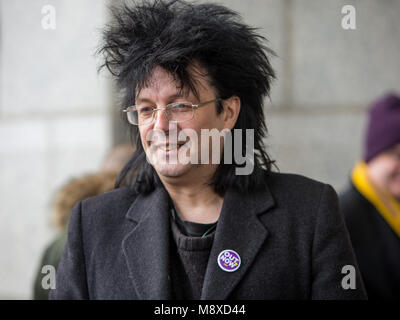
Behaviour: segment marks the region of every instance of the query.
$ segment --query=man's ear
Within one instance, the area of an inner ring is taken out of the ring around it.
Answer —
[[[224,124],[224,128],[231,130],[235,125],[240,111],[241,105],[241,101],[239,97],[235,95],[229,98],[222,100],[223,110]]]

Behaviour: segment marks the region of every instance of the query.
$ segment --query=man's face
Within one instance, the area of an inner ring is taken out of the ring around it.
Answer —
[[[370,161],[368,164],[369,170],[370,175],[374,182],[379,186],[384,188],[393,196],[400,201],[400,144],[398,144],[389,150],[383,152],[372,159]]]
[[[178,136],[181,131],[185,129],[191,129],[197,134],[198,140],[192,146],[196,151],[201,150],[201,129],[211,129],[215,128],[221,130],[225,128],[224,113],[217,115],[216,106],[216,102],[212,102],[195,110],[193,119],[183,122],[173,123],[172,131],[170,131],[169,123],[164,110],[157,111],[151,124],[139,126],[139,130],[142,144],[148,158],[160,177],[170,178],[186,176],[191,179],[205,175],[210,176],[216,169],[216,165],[206,164],[181,163],[178,156],[179,152],[185,150],[184,143],[190,139],[188,138],[184,141],[178,141],[177,145],[173,141],[172,135]],[[136,105],[153,107],[154,108],[163,108],[169,104],[179,102],[187,102],[196,104],[216,99],[216,94],[214,89],[210,86],[205,78],[198,76],[196,81],[199,100],[190,92],[183,96],[179,96],[179,84],[174,80],[173,76],[160,67],[156,67],[153,72],[148,86],[142,89],[138,94],[135,101]],[[158,137],[161,132],[165,139]],[[189,149],[186,148],[186,154],[189,154]],[[178,161],[169,161],[173,158]],[[156,135],[159,139],[153,139]]]

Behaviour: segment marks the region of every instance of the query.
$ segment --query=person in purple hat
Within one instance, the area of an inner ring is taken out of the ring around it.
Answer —
[[[363,160],[358,162],[351,173],[351,183],[348,189],[340,195],[340,203],[351,238],[369,298],[374,299],[400,299],[400,293],[400,97],[393,93],[389,93],[373,103],[370,109],[368,123],[365,136]]]

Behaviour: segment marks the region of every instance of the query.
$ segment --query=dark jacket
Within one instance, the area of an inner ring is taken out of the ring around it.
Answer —
[[[297,175],[273,173],[269,175],[267,189],[248,195],[230,189],[226,192],[209,259],[202,291],[201,299],[361,299],[366,298],[344,222],[339,212],[337,195],[331,186]],[[164,187],[158,187],[151,194],[135,196],[129,188],[125,187],[84,201],[75,207],[70,222],[67,245],[57,271],[56,288],[49,296],[54,299],[171,299],[171,283],[169,273],[170,214],[168,209],[168,195]],[[217,264],[218,254],[225,249],[233,249],[241,256],[241,266],[236,272],[225,272]],[[341,283],[346,274],[341,273],[344,265],[353,265],[357,268],[356,289],[343,289]]]
[[[384,219],[371,202],[370,202],[350,183],[349,188],[340,195],[340,204],[347,226],[367,292],[370,299],[400,299],[400,239]]]

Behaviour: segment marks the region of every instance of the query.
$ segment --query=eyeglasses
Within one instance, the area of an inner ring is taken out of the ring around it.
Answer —
[[[142,125],[148,125],[154,121],[156,112],[160,110],[165,110],[166,117],[168,121],[175,122],[181,122],[188,121],[193,119],[195,110],[207,104],[214,102],[220,101],[220,99],[216,99],[208,101],[197,104],[193,104],[186,102],[182,102],[169,104],[163,108],[155,108],[148,106],[131,106],[122,111],[127,114],[127,118],[130,124],[141,126]]]

